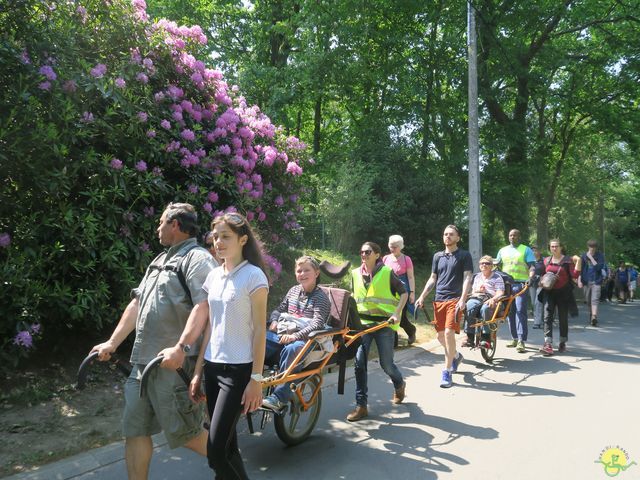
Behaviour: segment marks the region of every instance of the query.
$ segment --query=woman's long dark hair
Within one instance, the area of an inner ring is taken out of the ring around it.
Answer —
[[[246,217],[238,213],[233,212],[220,215],[214,218],[211,224],[211,230],[213,230],[215,225],[225,223],[235,233],[240,237],[246,235],[248,239],[242,250],[243,258],[259,268],[268,276],[266,265],[262,253],[259,240],[257,236],[253,231]]]

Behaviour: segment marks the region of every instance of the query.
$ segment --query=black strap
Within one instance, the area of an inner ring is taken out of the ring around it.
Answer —
[[[175,266],[173,265],[158,265],[151,263],[150,268],[166,271],[173,271],[177,276],[178,280],[185,292],[185,294],[188,299],[189,303],[193,305],[192,297],[182,267],[185,258],[190,251],[200,246],[196,243],[190,245],[179,258]]]

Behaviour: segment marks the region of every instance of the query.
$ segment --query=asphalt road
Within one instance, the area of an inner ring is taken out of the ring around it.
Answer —
[[[352,373],[344,396],[337,395],[334,373],[326,375],[322,411],[313,435],[303,444],[289,449],[279,441],[271,423],[259,434],[249,435],[241,418],[240,444],[250,478],[282,480],[295,479],[315,480],[328,479],[378,480],[399,479],[605,479],[614,476],[621,480],[640,479],[640,303],[602,305],[599,328],[587,327],[586,307],[581,306],[581,317],[571,320],[567,353],[544,357],[537,351],[542,341],[541,330],[530,330],[527,354],[505,348],[507,327],[500,328],[501,339],[493,366],[485,364],[478,351],[462,350],[465,358],[450,389],[438,388],[443,358],[441,348],[434,343],[397,352],[396,361],[407,378],[407,397],[403,405],[391,405],[392,383],[376,364],[370,367],[370,417],[354,424],[344,419],[353,406],[354,384]],[[68,479],[126,479],[121,442],[46,466],[35,472],[8,477],[13,480]],[[185,449],[168,450],[159,435],[150,474],[150,479],[213,479],[204,459]],[[620,455],[607,474],[601,460],[610,464],[613,452]]]

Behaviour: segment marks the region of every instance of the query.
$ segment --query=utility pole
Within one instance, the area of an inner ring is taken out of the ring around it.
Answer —
[[[478,108],[477,63],[477,48],[475,14],[472,2],[468,1],[467,45],[468,49],[468,177],[469,205],[469,248],[472,256],[475,272],[478,268],[477,265],[482,252],[481,207],[479,162],[479,141]]]

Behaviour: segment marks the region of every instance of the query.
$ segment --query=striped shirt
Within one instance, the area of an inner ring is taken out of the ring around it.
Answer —
[[[285,297],[277,308],[272,312],[269,322],[278,321],[280,314],[285,313],[309,319],[308,325],[297,332],[292,334],[296,340],[306,340],[311,332],[324,329],[329,320],[331,306],[330,301],[326,294],[318,287],[308,294],[299,284],[290,289]]]

